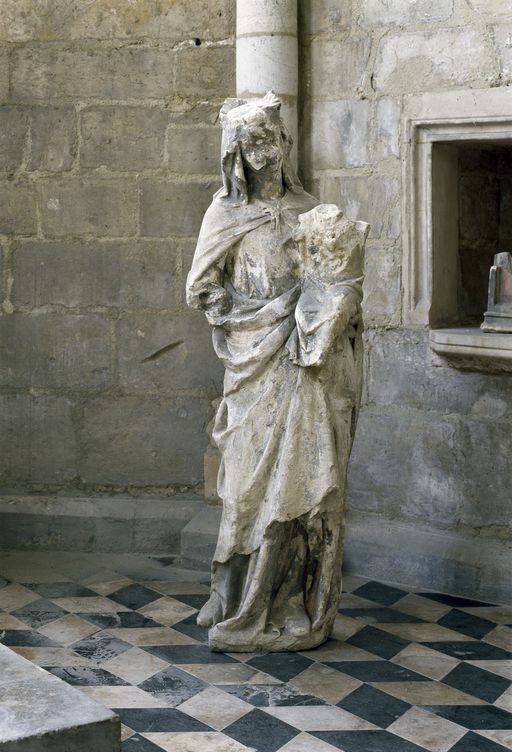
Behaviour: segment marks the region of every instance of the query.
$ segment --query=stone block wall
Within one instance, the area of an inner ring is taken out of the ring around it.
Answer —
[[[349,509],[347,566],[363,574],[501,600],[510,599],[512,450],[512,376],[496,376],[431,366],[427,330],[405,328],[401,316],[402,199],[401,120],[405,98],[416,93],[507,86],[512,82],[512,29],[509,0],[319,0],[299,0],[301,39],[301,145],[303,178],[307,187],[323,200],[338,203],[349,217],[367,220],[373,225],[367,248],[365,289],[366,359],[366,385],[349,477]],[[469,180],[470,166],[465,164],[460,180]],[[486,202],[482,193],[475,202]]]
[[[164,494],[200,486],[210,402],[219,392],[222,373],[211,347],[210,333],[202,316],[186,310],[184,284],[202,215],[219,185],[219,132],[215,124],[221,101],[234,93],[234,3],[230,0],[97,0],[85,3],[80,0],[0,0],[0,486],[3,491],[113,490],[142,488]]]
[[[206,322],[184,306],[184,282],[202,215],[219,183],[217,109],[224,98],[234,93],[234,0],[37,0],[0,0],[0,489],[21,492],[149,490],[159,494],[200,487],[210,403],[220,390],[221,370],[213,354]],[[497,87],[512,83],[512,26],[509,0],[298,0],[301,55],[300,164],[306,187],[323,200],[339,203],[349,216],[365,218],[373,225],[366,254],[366,388],[350,474],[350,511],[347,532],[347,567],[362,574],[503,600],[510,585],[506,560],[509,533],[512,377],[463,372],[429,364],[428,332],[402,326],[401,119],[405,97],[418,92]]]

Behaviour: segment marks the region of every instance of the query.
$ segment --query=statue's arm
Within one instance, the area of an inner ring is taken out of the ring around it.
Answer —
[[[230,310],[232,303],[231,297],[224,287],[225,269],[226,256],[232,243],[232,234],[223,230],[219,220],[217,207],[215,203],[210,206],[204,218],[191,268],[188,274],[186,288],[187,304],[191,307],[215,315],[223,315]]]
[[[197,293],[193,303],[188,303],[193,307],[197,308],[215,316],[220,316],[228,313],[232,306],[232,297],[222,285],[215,283],[208,283],[203,286],[201,291]]]

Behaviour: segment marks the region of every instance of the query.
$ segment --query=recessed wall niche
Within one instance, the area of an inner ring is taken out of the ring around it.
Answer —
[[[512,144],[468,142],[461,144],[440,142],[433,145],[432,166],[432,214],[433,240],[438,256],[452,256],[448,279],[440,279],[435,287],[429,321],[431,328],[451,326],[480,327],[487,307],[489,273],[495,254],[501,251],[512,251]],[[439,272],[444,275],[449,269],[442,263]]]
[[[431,348],[444,363],[456,367],[490,371],[512,371],[512,335],[483,332],[480,328],[486,308],[489,274],[495,252],[512,250],[512,119],[502,113],[512,113],[512,93],[481,90],[422,95],[406,98],[402,128],[404,190],[403,195],[403,325],[429,327]],[[434,358],[433,365],[442,364]]]

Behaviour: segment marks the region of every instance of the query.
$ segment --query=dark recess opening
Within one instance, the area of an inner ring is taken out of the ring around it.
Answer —
[[[459,266],[460,270],[458,304],[461,324],[479,325],[487,308],[487,296],[489,273],[495,254],[501,251],[512,251],[512,148],[508,145],[478,145],[469,143],[459,147]]]

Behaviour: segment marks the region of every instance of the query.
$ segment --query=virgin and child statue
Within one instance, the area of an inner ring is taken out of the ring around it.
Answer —
[[[204,312],[212,328],[214,349],[225,368],[223,397],[215,419],[213,439],[222,454],[217,487],[223,506],[219,537],[212,565],[211,596],[198,615],[198,624],[209,628],[210,649],[233,652],[302,650],[315,647],[330,636],[340,599],[347,465],[354,436],[361,391],[362,360],[361,313],[363,253],[368,224],[346,220],[336,205],[323,205],[304,190],[290,164],[291,139],[281,119],[279,99],[271,92],[259,99],[228,99],[221,110],[223,186],[215,195],[205,215],[187,284],[187,304]]]

